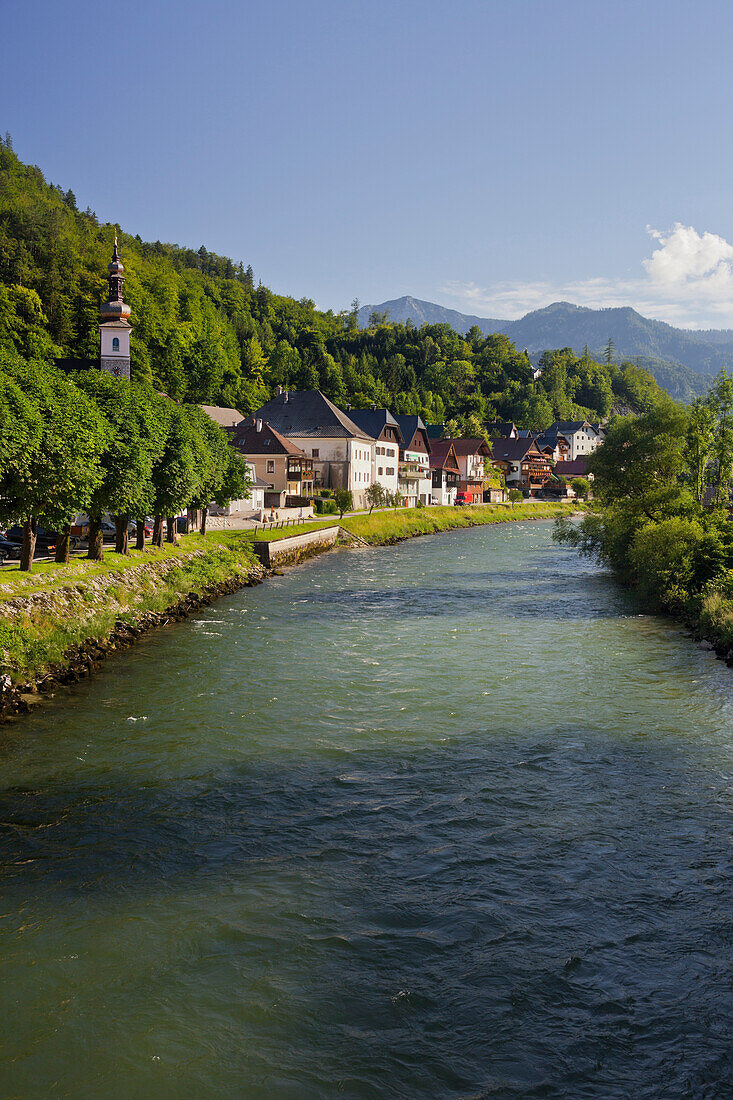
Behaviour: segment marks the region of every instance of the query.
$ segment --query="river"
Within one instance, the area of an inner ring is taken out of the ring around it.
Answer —
[[[643,614],[605,572],[552,543],[549,522],[494,525],[417,539],[389,548],[332,553],[235,595],[110,661],[102,674],[0,734],[0,1096],[5,1097],[131,1098],[610,1097],[730,1096],[733,1089],[733,796],[733,672],[697,647],[672,623]]]

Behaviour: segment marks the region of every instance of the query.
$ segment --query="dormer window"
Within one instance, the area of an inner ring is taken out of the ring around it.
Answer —
[[[112,350],[118,352],[120,348],[120,343],[118,337],[114,337],[112,341]]]

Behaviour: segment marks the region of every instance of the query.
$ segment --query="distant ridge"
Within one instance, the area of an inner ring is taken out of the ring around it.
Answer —
[[[549,348],[570,347],[578,354],[587,346],[596,357],[601,354],[610,336],[614,340],[616,361],[633,360],[650,371],[673,396],[686,401],[708,389],[711,377],[722,368],[733,368],[733,330],[708,330],[704,332],[691,332],[646,318],[630,307],[601,309],[592,309],[559,301],[513,321],[469,315],[409,296],[362,307],[359,312],[359,324],[366,328],[371,312],[388,312],[390,321],[412,321],[415,325],[445,323],[464,334],[475,324],[484,334],[503,333],[510,337],[520,349],[526,349],[534,357]]]

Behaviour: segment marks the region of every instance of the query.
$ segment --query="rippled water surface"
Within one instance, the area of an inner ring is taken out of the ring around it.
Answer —
[[[718,1097],[733,1093],[733,827],[733,675],[669,623],[643,615],[604,573],[551,543],[549,524],[529,523],[454,532],[383,549],[333,553],[226,600],[111,662],[102,675],[0,735],[0,1088],[1,1097],[137,1098],[262,1097]]]

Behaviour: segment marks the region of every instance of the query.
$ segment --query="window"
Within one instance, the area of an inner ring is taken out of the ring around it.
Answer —
[[[274,460],[267,460],[267,473],[275,473],[275,464]]]
[[[394,468],[388,468],[390,467],[386,468],[386,474],[387,476],[394,475]]]
[[[312,458],[317,459],[319,458],[319,448],[316,448],[312,449]]]
[[[381,467],[379,467],[377,472],[379,477],[383,475],[383,468]]]
[[[120,338],[114,337],[112,341],[112,350],[115,351],[119,351],[120,346],[119,339]]]

